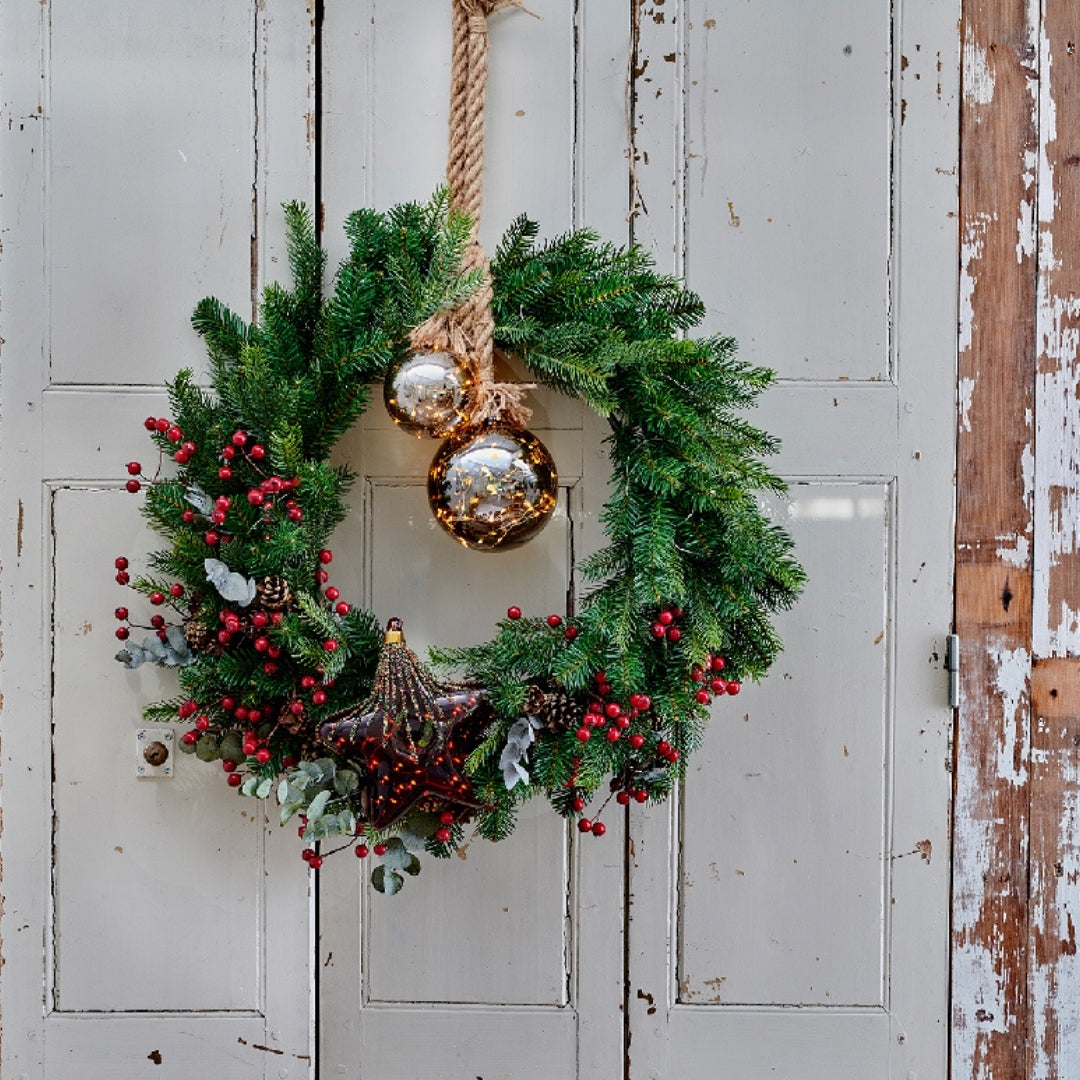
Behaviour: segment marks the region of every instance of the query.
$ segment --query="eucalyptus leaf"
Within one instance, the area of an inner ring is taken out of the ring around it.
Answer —
[[[357,790],[359,786],[360,778],[356,772],[350,769],[340,769],[333,778],[333,787],[337,794],[344,796],[348,795]]]
[[[302,802],[291,802],[283,805],[280,812],[279,817],[280,824],[283,826],[302,808]]]
[[[277,790],[277,800],[280,805],[285,805],[288,799],[289,785],[288,780],[284,779],[279,783]]]
[[[199,760],[206,762],[212,762],[221,758],[220,742],[216,736],[204,733],[198,740],[195,746],[195,752]]]
[[[373,869],[371,879],[373,887],[378,891],[387,895],[394,895],[400,890],[404,883],[404,879],[397,873],[383,865],[379,865]]]
[[[416,858],[406,848],[402,840],[398,837],[392,837],[386,843],[387,849],[382,858],[382,863],[393,869],[406,869]]]
[[[410,853],[408,861],[400,868],[411,876],[415,876],[419,874],[421,870],[421,865],[420,861],[416,855]]]
[[[314,765],[319,768],[321,777],[328,781],[333,779],[337,770],[336,764],[333,759],[326,757],[315,760]]]
[[[332,794],[330,790],[324,789],[317,794],[308,807],[307,814],[309,822],[314,822],[321,816]]]
[[[264,799],[268,797],[273,787],[273,777],[264,777],[258,785],[255,791],[256,798]]]
[[[398,835],[404,846],[410,850],[418,850],[423,849],[427,840],[432,837],[440,826],[440,822],[436,816],[427,812],[417,811],[410,815],[404,824],[398,828]]]
[[[214,507],[213,501],[209,497],[206,492],[196,485],[192,485],[185,493],[185,499],[189,503],[204,516],[208,517],[213,513]]]
[[[232,572],[226,564],[220,560],[206,557],[204,564],[207,580],[212,583],[222,598],[243,607],[249,606],[255,598],[257,587],[255,580],[238,573]]]
[[[255,794],[257,785],[260,778],[256,775],[252,775],[245,778],[240,789],[242,795],[251,796]]]
[[[244,759],[243,747],[241,736],[236,732],[231,731],[224,735],[220,744],[220,751],[223,758],[239,761]]]

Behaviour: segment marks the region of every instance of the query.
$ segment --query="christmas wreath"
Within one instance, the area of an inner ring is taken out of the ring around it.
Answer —
[[[481,286],[478,273],[461,270],[471,224],[440,194],[429,204],[356,211],[345,222],[351,252],[324,296],[325,257],[304,206],[286,206],[292,290],[273,283],[264,290],[258,324],[249,325],[213,298],[198,303],[192,321],[208,347],[210,388],[182,370],[168,386],[172,417],[144,420],[161,460],[152,478],[131,461],[127,490],[145,493],[143,514],[170,543],[150,556],[148,574],[131,580],[126,557],[116,559],[117,581],[141,594],[155,610],[138,645],[127,607],[116,609],[125,667],[151,662],[176,667],[181,693],[145,707],[147,721],[189,721],[181,748],[220,767],[242,795],[278,799],[282,824],[299,815],[309,866],[322,864],[313,843],[348,836],[358,855],[377,854],[374,885],[390,893],[418,868],[417,849],[445,858],[464,840],[466,824],[493,841],[512,831],[517,806],[540,791],[584,832],[603,835],[603,821],[580,816],[595,793],[606,786],[619,804],[663,800],[681,776],[709,717],[709,703],[765,672],[780,648],[769,614],[792,604],[804,579],[787,534],[763,515],[757,493],[785,489],[760,461],[776,444],[740,415],[770,381],[771,372],[740,362],[731,338],[678,338],[704,313],[700,298],[654,270],[641,249],[613,247],[580,230],[540,246],[535,224],[520,217],[505,235],[491,264],[495,344],[519,356],[538,381],[582,401],[608,419],[612,487],[602,518],[608,543],[580,568],[590,586],[576,612],[533,617],[511,607],[485,645],[436,650],[433,659],[465,681],[441,684],[407,648],[398,622],[382,632],[373,614],[350,605],[329,582],[332,531],[344,519],[353,471],[328,461],[335,443],[367,407],[371,386],[415,358],[410,333],[431,316],[459,305]]]
[[[492,841],[511,833],[519,805],[540,791],[585,834],[604,835],[603,807],[665,799],[700,739],[714,698],[738,694],[742,679],[763,676],[781,646],[769,617],[794,603],[804,579],[789,536],[763,513],[758,497],[785,487],[762,462],[776,442],[743,418],[773,374],[737,360],[732,339],[683,337],[705,313],[700,298],[654,268],[642,249],[605,244],[585,229],[539,244],[537,225],[522,216],[507,230],[490,265],[479,244],[487,15],[518,0],[455,0],[449,186],[427,203],[355,211],[344,223],[350,252],[324,291],[326,263],[309,211],[298,203],[285,206],[292,288],[270,284],[250,325],[212,297],[198,303],[192,319],[209,352],[209,387],[182,370],[168,386],[172,417],[144,420],[160,458],[152,476],[130,461],[127,490],[145,494],[144,515],[169,544],[150,555],[147,573],[132,580],[126,556],[116,558],[116,581],[144,596],[154,611],[146,624],[133,623],[127,607],[116,608],[125,667],[151,662],[177,669],[180,693],[143,709],[146,720],[189,723],[180,748],[220,767],[242,796],[278,800],[282,825],[299,816],[304,858],[314,870],[323,863],[323,840],[375,857],[374,888],[393,894],[419,867],[418,850],[445,858],[463,843],[466,825]],[[372,385],[381,381],[389,414],[407,431],[443,439],[429,473],[429,502],[438,523],[467,547],[490,552],[526,541],[545,525],[555,504],[556,463],[526,425],[521,385],[494,381],[495,350],[517,357],[539,382],[579,400],[609,421],[610,493],[602,515],[607,544],[578,567],[587,590],[576,610],[531,616],[511,606],[486,644],[432,650],[442,681],[408,649],[400,621],[353,607],[330,582],[332,531],[345,518],[353,468],[330,464],[330,451],[367,407]],[[607,796],[591,820],[582,813],[601,789]]]

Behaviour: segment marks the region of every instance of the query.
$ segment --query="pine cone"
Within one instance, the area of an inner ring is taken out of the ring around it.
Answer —
[[[184,624],[183,630],[185,639],[193,652],[212,652],[221,651],[215,635],[201,622],[190,617]]]
[[[268,575],[258,582],[256,590],[256,601],[257,605],[269,611],[285,611],[292,605],[292,593],[287,581],[278,575]]]
[[[584,713],[582,706],[571,696],[560,690],[555,690],[542,693],[542,699],[535,709],[535,713],[549,730],[557,732],[579,727]]]

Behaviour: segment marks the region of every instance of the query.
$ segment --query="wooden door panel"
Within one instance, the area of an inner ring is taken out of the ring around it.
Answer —
[[[891,224],[892,65],[890,59],[892,24],[889,4],[831,0],[811,5],[768,3],[737,5],[709,0],[692,0],[684,7],[687,123],[686,204],[688,219],[685,274],[706,292],[711,311],[706,327],[737,337],[743,357],[777,370],[781,378],[818,381],[879,379],[888,376]]]
[[[195,299],[216,294],[242,312],[250,295],[255,171],[255,116],[252,99],[257,24],[255,0],[233,4],[192,3],[179,13],[156,4],[132,5],[118,0],[90,5],[52,0],[50,10],[48,105],[49,109],[48,270],[54,318],[51,329],[51,375],[53,383],[162,383],[175,374],[177,356],[199,358],[201,350],[193,349],[188,315]]]
[[[810,579],[798,609],[777,621],[789,646],[768,680],[715,707],[701,766],[693,767],[684,788],[679,883],[679,1001],[688,1004],[838,1006],[882,1006],[885,968],[887,866],[883,817],[889,768],[888,659],[890,489],[882,483],[798,484],[792,485],[788,521]]]
[[[630,1076],[758,1080],[777,1075],[811,1078],[943,1077],[946,1071],[949,742],[951,719],[942,668],[951,620],[955,326],[956,17],[959,5],[820,4],[802,11],[782,2],[748,5],[694,0],[681,10],[641,19],[636,72],[670,71],[645,89],[639,79],[635,115],[639,153],[637,236],[701,292],[710,308],[709,326],[739,339],[742,355],[780,373],[754,419],[784,441],[774,466],[791,481],[790,526],[811,580],[798,606],[777,621],[786,648],[766,682],[714,708],[713,724],[675,807],[631,818]],[[676,180],[653,164],[675,160]]]

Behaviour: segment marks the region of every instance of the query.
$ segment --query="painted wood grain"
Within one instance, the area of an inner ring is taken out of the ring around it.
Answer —
[[[961,252],[956,630],[962,641],[960,706],[957,719],[953,872],[952,1068],[956,1080],[1025,1075],[1024,1040],[1028,1018],[1025,937],[1027,917],[1029,701],[1031,662],[1031,496],[1037,124],[1038,4],[1020,0],[966,0],[962,22],[964,104],[961,129]]]
[[[1075,927],[1080,907],[1080,658],[1080,434],[1080,401],[1078,397],[1080,326],[1080,187],[1080,12],[1073,3],[1044,3],[1039,48],[1038,273],[1035,378],[1034,552],[1032,726],[1030,793],[1030,925],[1027,950],[1029,1006],[1026,1074],[1034,1080],[1073,1080],[1080,1075],[1080,977]]]

